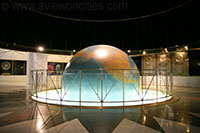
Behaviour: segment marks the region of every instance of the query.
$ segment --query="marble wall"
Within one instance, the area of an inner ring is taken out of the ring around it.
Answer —
[[[173,86],[178,87],[187,87],[200,88],[200,76],[173,76]]]
[[[48,62],[52,62],[67,63],[72,57],[72,55],[65,55],[47,54],[43,53],[25,52],[13,50],[4,49],[0,48],[0,59],[5,60],[12,60],[27,61],[26,70],[26,75],[0,75],[0,85],[11,85],[28,86],[30,83],[30,75],[31,70],[46,69],[47,69]]]
[[[4,49],[0,48],[0,59],[9,60],[20,60],[27,61],[27,75],[0,75],[0,85],[14,85],[25,86],[29,84],[30,72],[31,70],[38,69],[47,69],[47,62],[55,62],[66,63],[72,58],[71,54],[70,56],[66,55],[46,54],[41,53],[25,52]],[[188,57],[187,53],[180,55],[180,53],[176,53],[178,54],[173,54],[172,57],[174,57],[171,61],[175,63],[172,65],[173,73],[178,73],[176,74],[178,75],[173,77],[173,82],[174,86],[193,87],[200,87],[200,77],[198,76],[182,76],[184,75],[188,75]],[[142,69],[154,69],[156,65],[154,60],[156,60],[155,55],[150,55],[152,56],[146,56],[142,57]],[[171,69],[171,65],[169,65],[170,60],[171,56],[170,55],[166,55],[160,54],[162,55],[157,56],[157,62],[158,62],[157,66],[160,68],[167,68]],[[161,62],[165,62],[162,65]],[[180,72],[183,71],[184,73]],[[180,73],[182,74],[177,74]]]

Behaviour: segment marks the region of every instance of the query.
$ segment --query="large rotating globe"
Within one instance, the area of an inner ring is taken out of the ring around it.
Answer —
[[[91,46],[84,49],[75,54],[66,67],[63,76],[62,87],[63,93],[62,91],[62,96],[63,100],[68,101],[71,105],[92,106],[123,106],[124,102],[134,100],[140,98],[137,94],[139,87],[139,73],[135,64],[131,58],[124,52],[117,48],[107,45],[94,45],[96,46]]]

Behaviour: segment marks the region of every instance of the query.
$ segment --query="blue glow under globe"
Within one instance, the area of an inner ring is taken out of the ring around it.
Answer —
[[[134,95],[138,93],[139,85],[139,73],[135,64],[131,58],[124,52],[117,48],[111,46],[105,45],[94,45],[96,46],[91,46],[84,49],[80,51],[76,54],[74,56],[67,65],[64,72],[63,77],[62,86],[63,92],[62,94],[63,100],[67,100],[67,101],[72,103],[72,105],[91,106],[107,106],[111,105],[112,106],[119,106],[123,105],[123,101],[130,101],[134,100],[139,99],[139,95]]]

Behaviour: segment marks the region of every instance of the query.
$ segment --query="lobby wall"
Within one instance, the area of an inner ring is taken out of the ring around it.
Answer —
[[[43,63],[42,68],[45,69],[43,68],[47,69],[48,62],[55,62],[64,63],[68,63],[69,61],[72,57],[71,55],[65,55],[49,54],[39,53],[25,52],[13,50],[4,49],[0,48],[0,60],[8,60],[23,61],[27,61],[27,59],[33,59],[30,64],[26,66],[26,71],[28,66],[29,67],[28,70],[32,70],[35,68],[39,68],[39,65],[41,68],[41,62],[37,61],[40,57],[41,58],[45,57],[47,59],[44,59],[42,63]],[[26,86],[27,82],[26,83],[27,77],[27,75],[0,75],[0,85],[7,85],[22,86]],[[31,56],[33,57],[30,57]]]
[[[174,86],[185,87],[200,87],[200,76],[190,76],[176,75],[178,76],[173,76],[173,84]],[[27,57],[28,53],[26,52],[19,51],[13,50],[4,49],[0,48],[0,60],[12,60],[27,61]],[[26,79],[27,75],[0,75],[0,85],[13,85],[22,86],[26,86]],[[72,57],[73,56],[65,55],[47,54],[46,53],[47,58],[47,62],[52,62],[67,63]],[[150,67],[152,68],[147,68],[145,67],[145,69],[150,69],[154,68],[155,65],[153,64],[148,64],[148,62],[145,60],[149,60],[148,56],[145,57],[147,58],[143,58],[142,61],[142,66],[146,66]],[[186,74],[184,75],[188,75],[188,64],[186,61],[186,64],[182,63],[187,67],[183,67],[186,68],[182,70],[186,70]],[[165,66],[170,67],[167,62],[166,64],[165,62]],[[159,62],[161,59],[164,57],[159,57]],[[149,63],[152,63],[154,62],[151,60]],[[160,65],[158,65],[162,68],[164,66]],[[167,61],[169,60],[164,60],[164,62]],[[146,62],[146,65],[144,64],[143,63]],[[48,65],[44,66],[47,67],[47,66]],[[152,56],[151,58],[153,59]],[[187,59],[187,56],[186,57]],[[143,68],[144,70],[144,67]]]

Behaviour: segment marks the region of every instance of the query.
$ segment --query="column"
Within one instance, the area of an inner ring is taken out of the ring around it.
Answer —
[[[27,52],[27,57],[26,72],[26,96],[29,96],[30,95],[30,91],[31,77],[32,76],[31,73],[32,70],[47,70],[48,56],[48,55],[43,53],[39,53]]]

